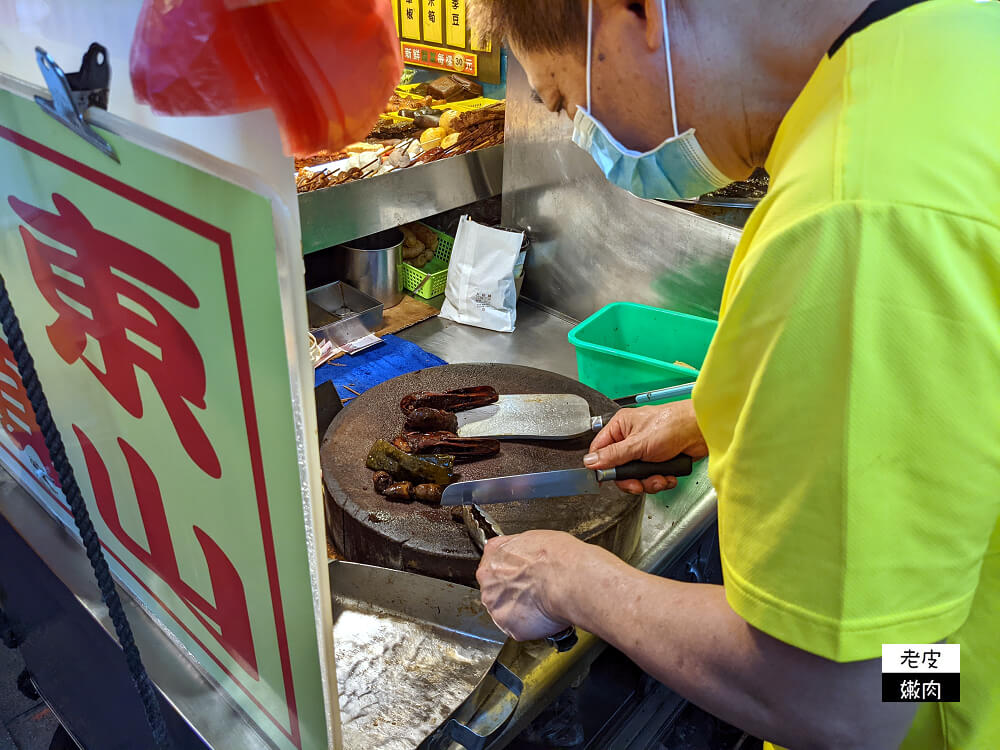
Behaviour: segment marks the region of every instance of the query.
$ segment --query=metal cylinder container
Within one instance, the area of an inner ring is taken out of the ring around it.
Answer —
[[[379,300],[386,309],[399,303],[403,297],[403,282],[401,274],[403,234],[399,229],[390,229],[345,243],[341,247],[341,278],[362,292]]]

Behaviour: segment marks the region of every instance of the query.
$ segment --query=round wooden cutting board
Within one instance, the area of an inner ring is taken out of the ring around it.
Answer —
[[[500,393],[569,393],[584,397],[595,415],[615,411],[615,403],[596,391],[567,377],[532,368],[500,364],[443,365],[403,375],[370,389],[348,403],[329,426],[321,446],[321,460],[335,546],[350,560],[415,572],[473,585],[480,555],[461,522],[454,520],[450,509],[389,502],[375,492],[365,458],[377,438],[391,439],[400,433],[405,418],[398,405],[403,396],[414,391],[438,391],[461,387],[490,385]],[[643,502],[640,496],[627,495],[610,483],[597,495],[496,504],[488,508],[507,535],[533,529],[559,529],[608,549],[627,559],[634,551],[639,540]],[[503,441],[500,456],[456,467],[464,480],[524,473],[581,467],[592,436],[570,441]]]

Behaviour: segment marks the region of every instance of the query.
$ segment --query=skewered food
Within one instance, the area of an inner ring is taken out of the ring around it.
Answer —
[[[427,433],[405,432],[393,440],[393,445],[403,451],[413,454],[440,454],[453,455],[456,461],[469,462],[498,455],[500,451],[500,441],[489,438],[460,438],[455,433],[446,431],[436,431]]]
[[[434,96],[408,96],[394,93],[390,98],[386,105],[385,112],[390,113],[396,112],[401,109],[418,109],[422,107],[432,105],[434,100]]]
[[[307,192],[426,163],[503,143],[505,106],[503,101],[478,109],[465,111],[433,109],[448,102],[431,96],[427,85],[423,84],[419,90],[428,92],[420,95],[415,89],[408,94],[397,92],[387,105],[386,113],[399,113],[408,119],[384,114],[369,134],[367,141],[348,145],[342,152],[321,154],[296,160],[296,184],[298,192]],[[373,155],[378,158],[370,162],[344,164],[337,171],[313,172],[305,168],[340,160],[353,154]],[[449,76],[457,81],[462,90],[453,101],[481,96],[481,86],[460,76]],[[431,257],[425,252],[406,260],[421,259],[421,263]],[[449,91],[457,91],[453,82],[449,86]]]
[[[347,151],[332,152],[324,150],[308,157],[295,157],[294,163],[297,170],[307,166],[316,166],[341,159],[347,156]]]
[[[412,455],[383,440],[378,440],[373,446],[366,459],[366,466],[373,471],[383,471],[389,473],[394,480],[446,485],[455,480],[452,468],[455,458],[451,456],[441,455],[433,457],[425,457]]]
[[[327,171],[315,172],[305,169],[300,170],[296,176],[297,192],[305,192],[337,185],[366,176],[367,171],[358,167],[353,167],[344,171],[336,172]]]
[[[417,408],[428,407],[453,412],[462,411],[488,405],[497,402],[499,398],[497,391],[488,385],[454,389],[440,393],[428,392],[416,392],[404,396],[400,403],[400,407],[404,414],[408,415]]]
[[[408,415],[404,424],[404,430],[408,432],[431,432],[444,431],[452,433],[457,432],[458,420],[455,414],[444,410],[425,407],[415,409]]]
[[[414,121],[400,120],[395,120],[388,118],[379,118],[379,120],[370,132],[368,137],[374,139],[379,139],[404,138],[415,134],[420,129]]]
[[[497,121],[502,121],[505,116],[505,102],[502,101],[492,105],[478,109],[462,112],[455,117],[451,126],[455,130],[465,130],[471,127],[488,122]]]

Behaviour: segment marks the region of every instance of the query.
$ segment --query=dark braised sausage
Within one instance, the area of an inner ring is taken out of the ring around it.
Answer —
[[[423,433],[406,432],[393,440],[393,445],[411,454],[441,454],[454,455],[457,462],[467,462],[491,457],[499,454],[501,448],[500,441],[492,438],[461,438],[450,432],[440,431],[439,432]]]
[[[422,484],[415,487],[413,491],[413,497],[419,502],[430,505],[440,505],[443,490],[441,486],[436,484]]]
[[[410,502],[414,499],[412,489],[412,484],[409,482],[400,482],[389,485],[383,493],[387,500],[394,502]]]
[[[409,432],[426,432],[445,431],[453,433],[457,432],[458,424],[458,418],[454,413],[440,409],[425,407],[419,407],[409,413],[404,424],[404,431]]]
[[[401,410],[408,415],[416,409],[426,407],[453,412],[463,411],[488,405],[496,402],[499,396],[495,389],[489,386],[477,386],[450,390],[441,393],[427,392],[416,392],[404,396],[400,403]]]
[[[373,476],[373,482],[375,491],[380,494],[384,494],[387,488],[395,482],[392,477],[387,471],[376,471]]]

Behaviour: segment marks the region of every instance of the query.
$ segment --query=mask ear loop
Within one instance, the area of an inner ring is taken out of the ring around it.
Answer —
[[[591,101],[591,76],[592,54],[593,11],[593,0],[589,0],[588,5],[588,19],[587,42],[586,71],[587,103],[587,110],[588,114],[592,114]]]
[[[661,8],[664,36],[669,95],[673,126],[675,137],[679,136],[679,131],[676,105],[670,41],[667,14],[666,0],[661,0]],[[589,108],[589,88],[590,66],[590,49],[588,40],[588,110]],[[592,15],[592,0],[591,1],[591,17]],[[588,39],[590,34],[588,30]]]

